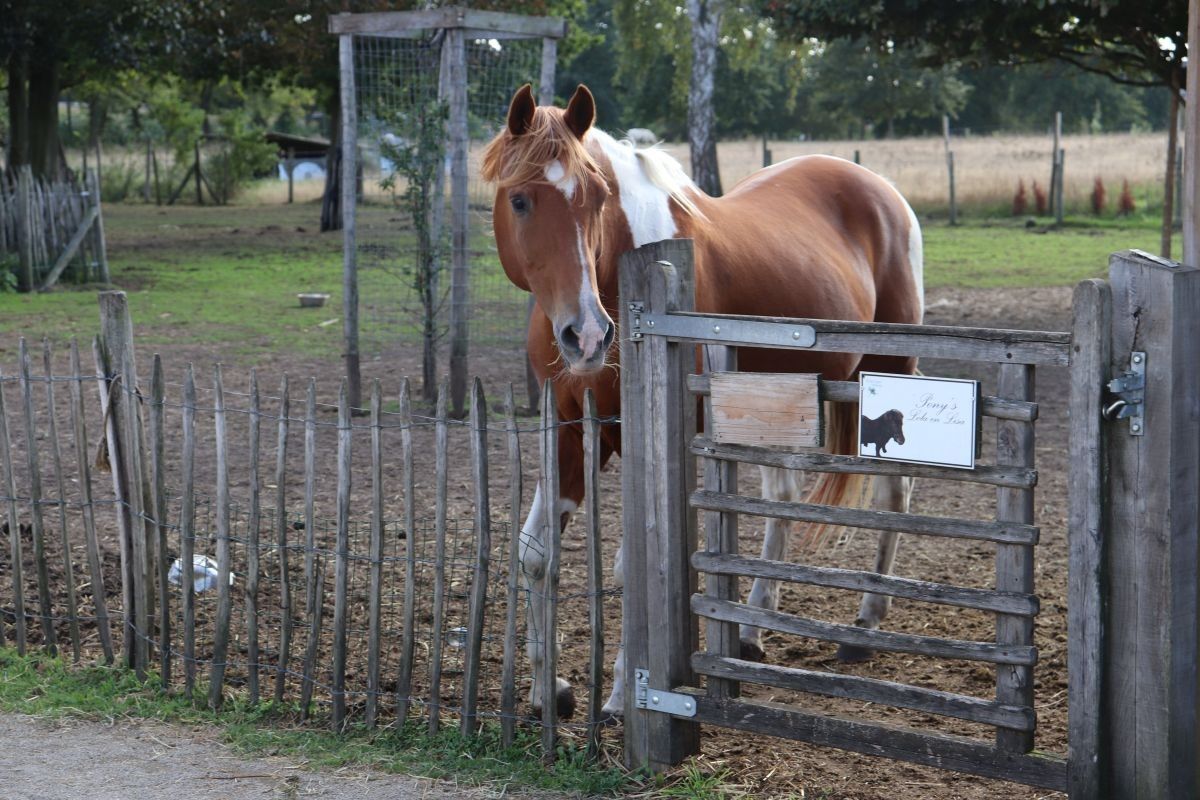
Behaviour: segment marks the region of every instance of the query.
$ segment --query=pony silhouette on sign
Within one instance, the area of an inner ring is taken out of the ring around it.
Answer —
[[[860,422],[860,446],[865,449],[872,445],[875,447],[875,456],[880,457],[881,453],[886,453],[886,446],[889,441],[895,440],[897,444],[903,446],[905,442],[903,427],[904,418],[903,413],[896,409],[891,409],[873,420],[863,415]]]
[[[496,186],[492,223],[502,265],[511,282],[535,296],[526,345],[539,381],[555,380],[559,421],[580,420],[585,389],[593,389],[601,417],[618,416],[620,398],[615,325],[618,303],[618,259],[624,252],[661,239],[694,239],[695,307],[700,312],[920,324],[923,318],[922,239],[913,210],[886,180],[851,162],[820,155],[792,159],[751,174],[719,199],[703,194],[669,155],[615,140],[595,126],[595,103],[588,88],[579,86],[565,108],[537,107],[528,84],[512,97],[505,128],[483,151],[482,177]],[[536,494],[520,538],[522,577],[530,591],[528,650],[533,669],[532,706],[540,708],[539,674],[546,647],[557,647],[555,632],[540,631],[545,593],[545,504],[550,502],[564,526],[584,497],[582,430],[567,424],[559,433],[560,484],[557,498]],[[739,349],[739,365],[744,371],[813,372],[835,380],[851,380],[861,369],[912,375],[916,359],[824,352]],[[802,473],[763,469],[763,492],[769,498],[843,505],[865,489],[863,476],[823,473],[809,494],[802,493]],[[857,454],[857,411],[850,404],[830,404],[826,438],[835,453]],[[912,482],[898,477],[876,480],[872,502],[878,508],[906,511]],[[768,520],[762,557],[783,560],[786,552],[787,522]],[[888,597],[866,594],[856,622],[865,628],[876,628],[888,609]],[[624,652],[618,655],[606,712],[620,714],[623,706]],[[779,591],[773,582],[755,580],[748,602],[775,609]],[[743,657],[761,659],[761,630],[745,625],[740,632]],[[882,534],[875,571],[888,573],[895,557],[896,534]],[[611,424],[602,428],[601,461],[620,451],[620,430]],[[564,717],[575,708],[570,685],[556,678],[557,707]],[[851,660],[870,656],[869,652],[843,646],[838,655]],[[620,548],[614,570],[615,583],[623,584]]]

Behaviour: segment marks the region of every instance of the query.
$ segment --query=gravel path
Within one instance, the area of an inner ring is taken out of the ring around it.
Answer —
[[[281,798],[327,798],[331,800],[447,800],[451,798],[484,798],[495,794],[480,789],[459,789],[447,783],[352,768],[329,772],[311,772],[297,759],[274,757],[255,759],[242,757],[215,740],[215,731],[204,727],[192,728],[150,721],[121,721],[119,726],[102,722],[40,718],[21,715],[0,715],[0,796],[5,800],[159,800],[168,797],[185,797],[192,800],[259,800]]]

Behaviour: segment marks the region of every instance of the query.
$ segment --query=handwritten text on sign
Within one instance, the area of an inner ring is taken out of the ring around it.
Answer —
[[[976,381],[863,372],[860,377],[859,455],[871,458],[973,468],[976,449],[979,387]]]

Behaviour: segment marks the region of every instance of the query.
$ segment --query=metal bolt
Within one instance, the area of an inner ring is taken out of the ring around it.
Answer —
[[[684,708],[687,710],[691,710],[693,706],[691,702],[690,701],[684,703]]]
[[[1138,423],[1134,422],[1135,423],[1131,423],[1131,431],[1135,433],[1140,432],[1142,426]]]
[[[654,327],[655,325],[655,321],[650,319],[647,323],[648,327]]]
[[[1137,364],[1142,363],[1143,358],[1141,354],[1136,354],[1132,356],[1132,363]]]
[[[652,696],[651,701],[652,699],[652,703],[656,704],[656,705],[660,703],[660,699],[659,696]]]
[[[718,325],[714,325],[713,330],[714,333],[719,334],[720,332],[720,326]]]
[[[793,331],[792,336],[793,340],[798,340],[802,337],[800,331]]]

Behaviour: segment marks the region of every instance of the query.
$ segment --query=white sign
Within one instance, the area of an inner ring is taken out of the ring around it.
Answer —
[[[973,469],[976,450],[979,386],[977,381],[863,372],[860,376],[860,398],[859,455],[865,457]]]

